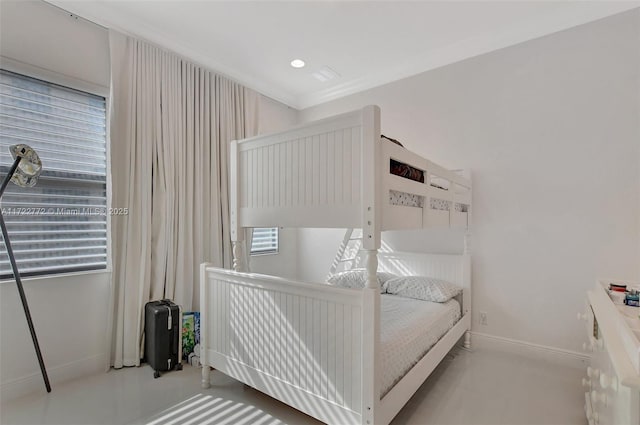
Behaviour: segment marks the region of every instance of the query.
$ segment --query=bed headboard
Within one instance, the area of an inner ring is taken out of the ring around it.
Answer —
[[[399,275],[416,275],[427,276],[448,281],[457,284],[463,288],[463,293],[459,300],[462,302],[463,313],[470,311],[471,303],[471,258],[469,254],[455,255],[400,252],[378,252],[378,271],[384,271]]]
[[[464,287],[464,269],[463,264],[465,260],[464,255],[450,255],[419,253],[398,252],[378,252],[378,259],[379,264],[378,271],[384,271],[399,275],[417,275],[428,276],[449,281]]]
[[[232,240],[242,236],[239,227],[273,227],[362,228],[364,222],[373,221],[372,217],[365,218],[363,203],[376,206],[375,199],[367,199],[375,194],[375,170],[381,144],[379,140],[380,110],[376,105],[305,124],[279,133],[258,136],[230,143],[230,182],[231,232]]]

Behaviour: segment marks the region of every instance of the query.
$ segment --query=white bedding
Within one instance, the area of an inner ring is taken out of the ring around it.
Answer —
[[[454,299],[444,303],[437,303],[419,300],[392,295],[381,295],[381,350],[382,374],[381,397],[387,394],[393,387],[428,351],[442,336],[457,323],[461,316],[460,304]]]

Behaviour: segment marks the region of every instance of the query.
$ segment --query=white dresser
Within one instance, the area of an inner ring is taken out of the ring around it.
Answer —
[[[640,318],[640,307],[630,307],[614,304],[608,294],[607,289],[609,283],[623,283],[631,287],[639,287],[638,283],[607,280],[599,280],[593,290],[588,292],[588,301],[585,313],[579,314],[579,318],[586,321],[588,340],[582,347],[591,354],[590,364],[582,381],[585,392],[585,412],[590,425],[640,425]]]

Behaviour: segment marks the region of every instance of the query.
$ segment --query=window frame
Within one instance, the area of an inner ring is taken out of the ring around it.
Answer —
[[[249,249],[249,255],[252,256],[275,255],[279,254],[280,250],[280,227],[270,227],[266,228],[252,228],[251,239]],[[253,249],[254,235],[256,229],[275,229],[276,233],[276,248],[274,249],[263,251],[258,251],[254,252]]]
[[[106,206],[107,212],[112,206],[112,178],[110,144],[110,123],[112,106],[111,101],[111,88],[90,82],[77,77],[64,74],[25,63],[0,55],[1,69],[35,79],[104,98],[105,102],[105,137],[106,173],[105,180]],[[112,220],[111,215],[106,213],[106,264],[104,268],[93,268],[84,270],[80,269],[76,270],[46,271],[34,273],[20,273],[22,279],[32,281],[55,278],[73,275],[86,275],[112,272],[112,243],[111,232]],[[15,281],[12,273],[7,277],[1,277],[0,282]]]

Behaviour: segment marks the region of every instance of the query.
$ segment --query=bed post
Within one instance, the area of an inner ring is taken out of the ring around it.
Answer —
[[[469,191],[470,195],[469,204],[467,212],[467,224],[464,239],[464,283],[466,290],[463,296],[463,302],[465,314],[469,314],[468,328],[465,334],[464,348],[471,349],[471,328],[472,324],[471,293],[471,272],[471,240],[472,214],[472,206],[471,208],[473,194],[472,187],[472,174],[470,169],[465,169],[463,172],[463,176],[468,179],[471,184]]]
[[[362,325],[363,329],[362,366],[362,423],[372,425],[378,421],[378,414],[380,402],[380,365],[379,351],[380,341],[380,291],[377,275],[377,268],[378,264],[377,253],[381,243],[381,207],[380,203],[381,179],[381,173],[376,173],[377,167],[385,167],[380,163],[381,158],[380,125],[380,109],[376,106],[366,106],[362,112],[362,156],[361,179],[363,248],[365,253],[365,261],[367,276],[367,283],[363,291]]]
[[[245,241],[243,240],[232,241],[233,247],[233,269],[238,272],[246,272],[247,270],[245,258]]]
[[[465,292],[463,295],[463,302],[465,314],[471,314],[471,287],[470,283],[471,277],[470,250],[470,233],[467,226],[467,230],[464,237],[464,277]],[[464,348],[471,349],[471,327],[472,319],[470,316],[468,328],[465,333]]]
[[[245,243],[244,232],[239,222],[239,193],[240,187],[239,180],[239,159],[238,142],[234,140],[230,145],[230,194],[229,198],[230,204],[230,215],[231,237],[233,248],[233,269],[238,272],[247,271],[245,257]]]
[[[205,332],[201,332],[200,339],[200,358],[202,378],[201,382],[202,388],[210,388],[210,368],[207,357],[207,347],[208,341],[206,333],[208,327],[204,327]],[[200,317],[201,323],[206,323],[207,318],[208,304],[208,284],[206,281],[206,269],[212,264],[204,263],[200,265],[200,297],[201,309]]]

